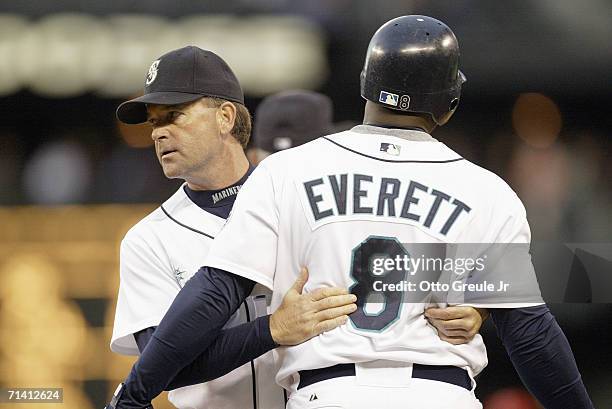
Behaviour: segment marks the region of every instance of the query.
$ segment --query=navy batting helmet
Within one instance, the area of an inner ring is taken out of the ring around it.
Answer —
[[[396,18],[386,23],[377,30],[370,41],[361,78],[361,94],[363,98],[391,109],[407,112],[431,114],[435,122],[439,124],[444,115],[455,110],[458,104],[462,85],[467,79],[459,69],[459,48],[457,40],[451,29],[443,23],[431,17],[416,15],[409,15]]]

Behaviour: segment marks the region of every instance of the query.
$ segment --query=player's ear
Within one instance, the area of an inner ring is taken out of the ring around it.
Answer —
[[[234,126],[235,121],[237,112],[236,108],[234,104],[226,101],[220,105],[217,111],[216,117],[218,126],[221,134],[230,134]]]

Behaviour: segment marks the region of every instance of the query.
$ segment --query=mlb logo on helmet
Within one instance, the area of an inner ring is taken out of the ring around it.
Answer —
[[[398,105],[399,96],[396,94],[391,93],[383,91],[381,91],[380,94],[379,98],[379,102],[389,105],[396,106]]]
[[[395,156],[399,156],[400,154],[401,146],[393,144],[387,143],[381,143],[380,148],[380,152],[385,152],[391,155]]]

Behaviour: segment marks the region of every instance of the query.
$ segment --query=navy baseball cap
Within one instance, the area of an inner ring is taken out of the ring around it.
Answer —
[[[244,95],[235,74],[224,60],[213,52],[201,49],[195,46],[188,46],[165,53],[152,63],[146,75],[144,91],[143,96],[124,102],[117,108],[116,115],[120,121],[129,124],[139,124],[147,121],[146,104],[174,105],[191,102],[203,97],[214,97],[239,103],[244,105]]]
[[[330,98],[317,92],[301,90],[291,90],[282,92],[266,97],[258,106],[255,114],[254,135],[254,147],[273,153],[288,148],[300,145],[313,140],[332,131],[333,104]]]

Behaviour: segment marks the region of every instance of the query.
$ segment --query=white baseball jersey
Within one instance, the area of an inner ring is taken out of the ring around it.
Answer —
[[[120,284],[111,345],[113,352],[134,356],[139,353],[133,334],[141,330],[158,325],[182,286],[202,266],[213,240],[225,222],[223,218],[203,210],[192,201],[181,187],[173,196],[129,230],[121,244],[120,261]],[[254,361],[253,365],[247,364],[216,380],[174,390],[169,393],[169,399],[176,407],[194,409],[264,408],[279,409],[284,407],[283,391],[272,380],[274,372],[273,354],[269,352]],[[267,314],[267,295],[262,297],[263,292],[269,294],[269,290],[256,286],[254,293],[261,295],[248,297],[226,326],[234,326]]]
[[[214,242],[206,264],[249,278],[273,290],[272,307],[277,307],[302,266],[307,266],[310,274],[306,292],[324,286],[348,287],[354,293],[371,278],[372,272],[362,266],[377,254],[400,255],[405,251],[401,243],[529,243],[530,234],[523,205],[506,183],[494,174],[468,161],[424,132],[416,130],[402,130],[360,125],[351,130],[320,138],[305,145],[277,153],[264,160],[255,170],[239,194],[228,221]],[[480,334],[467,344],[455,346],[441,340],[424,317],[425,303],[407,303],[387,298],[384,303],[366,303],[354,313],[346,324],[297,346],[277,349],[278,382],[292,391],[296,390],[300,370],[320,368],[342,363],[386,360],[433,365],[451,365],[467,369],[473,377],[487,365],[486,350]],[[505,307],[531,306],[535,304],[518,302]]]

